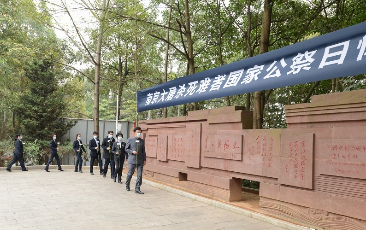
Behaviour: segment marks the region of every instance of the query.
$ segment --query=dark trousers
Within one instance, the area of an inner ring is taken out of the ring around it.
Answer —
[[[14,152],[14,156],[13,159],[8,166],[7,169],[10,169],[15,162],[18,161],[19,161],[20,165],[22,169],[22,171],[26,170],[23,160],[23,154],[15,154]]]
[[[143,164],[137,164],[137,178],[136,183],[135,190],[140,190],[140,188],[142,184],[142,178]],[[133,164],[129,163],[129,170],[127,176],[126,183],[126,187],[130,187],[130,182],[133,174],[134,174],[136,166],[136,164]]]
[[[91,156],[90,165],[90,173],[93,173],[93,169],[94,161],[97,160],[98,162],[99,167],[100,169],[100,173],[104,172],[103,171],[102,166],[102,161],[100,155],[96,156]]]
[[[107,175],[108,170],[108,166],[110,163],[111,171],[111,177],[114,177],[115,173],[115,162],[113,158],[112,160],[109,158],[103,158],[105,159],[104,170],[104,175]]]
[[[116,157],[115,156],[114,162],[115,160],[115,177],[119,176],[118,177],[118,182],[120,182],[121,181],[122,173],[123,166],[125,158],[124,154],[123,156],[120,156],[120,158]]]
[[[49,165],[52,161],[54,157],[55,158],[57,162],[58,167],[59,171],[61,168],[59,156],[57,153],[51,153],[51,156],[46,166],[45,170],[48,170],[49,166]]]
[[[78,167],[80,172],[82,168],[83,159],[82,158],[82,154],[78,152],[75,152],[75,155],[77,158],[75,165],[75,171],[78,171]]]

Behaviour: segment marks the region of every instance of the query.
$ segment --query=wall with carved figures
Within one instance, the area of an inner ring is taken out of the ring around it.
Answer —
[[[311,103],[285,106],[288,129],[252,130],[252,113],[236,106],[209,110],[189,112],[188,116],[144,121],[140,122],[146,142],[147,164],[144,169],[145,176],[214,198],[229,201],[241,201],[241,187],[242,179],[260,181],[260,212],[315,228],[334,229],[366,229],[366,90],[312,96]]]

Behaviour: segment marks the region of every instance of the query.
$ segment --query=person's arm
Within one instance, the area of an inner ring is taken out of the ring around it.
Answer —
[[[91,150],[95,150],[95,147],[97,146],[93,146],[93,139],[89,141],[89,149]]]
[[[15,143],[15,148],[20,151],[21,151],[21,144],[19,140],[18,139]]]
[[[104,138],[101,146],[105,151],[109,151],[106,149],[109,147],[108,142],[108,140],[107,142],[108,138]]]
[[[82,145],[82,141],[80,141],[82,151],[83,150],[86,154],[86,148],[85,150],[83,143]]]
[[[145,145],[145,141],[143,141],[143,152],[142,150],[143,157],[143,161],[146,162],[146,156]]]
[[[113,143],[112,148],[111,150],[113,154],[116,154],[118,152],[117,147],[117,143],[115,143],[117,142]]]
[[[73,148],[76,152],[79,148],[77,146],[77,141],[76,139],[73,143]]]
[[[125,149],[127,153],[132,155],[133,154],[133,150],[131,149],[130,140],[131,139],[128,139],[126,144]]]
[[[55,142],[51,140],[50,145],[51,150],[57,151],[57,146]]]

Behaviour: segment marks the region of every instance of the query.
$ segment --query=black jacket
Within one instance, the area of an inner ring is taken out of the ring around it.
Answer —
[[[104,138],[102,143],[102,147],[104,151],[103,152],[103,158],[107,158],[114,159],[113,156],[113,154],[111,150],[112,148],[113,144],[115,141],[116,140],[112,137],[110,140],[107,136],[106,138]],[[108,150],[106,149],[109,147],[111,148],[110,150]]]
[[[120,147],[118,144],[119,142],[116,142],[115,142],[112,147],[112,152],[116,160],[116,157],[122,160],[126,159],[128,158],[128,154],[125,150],[126,143],[124,142],[120,142],[121,143]],[[115,153],[119,152],[119,154],[118,155]]]
[[[81,140],[80,139],[80,144],[79,146],[79,141],[77,140],[76,139],[73,143],[73,148],[75,152],[75,154],[79,153],[81,154],[83,150],[86,154],[86,151],[83,145]],[[78,153],[77,150],[80,150]]]
[[[90,156],[92,156],[97,157],[97,156],[100,152],[100,143],[99,139],[94,139],[94,138],[89,141]],[[96,147],[98,146],[98,149],[95,149],[95,147]],[[98,141],[98,145],[97,144]]]
[[[57,142],[55,140],[51,140],[50,142],[51,154],[57,154]]]
[[[24,150],[23,149],[23,144],[21,140],[17,139],[15,143],[15,147],[14,154],[21,155],[19,154],[23,154]]]

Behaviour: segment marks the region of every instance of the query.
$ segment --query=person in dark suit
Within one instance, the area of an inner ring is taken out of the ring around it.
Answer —
[[[127,152],[125,151],[125,147],[126,143],[124,142],[122,142],[123,134],[121,133],[117,133],[116,138],[117,136],[117,141],[113,144],[112,148],[112,152],[114,155],[115,166],[116,168],[114,178],[114,182],[116,182],[116,178],[118,177],[118,183],[121,183],[122,185],[122,178],[121,180],[122,175],[122,171],[125,158],[126,156],[127,158]]]
[[[90,164],[90,174],[93,175],[94,175],[93,170],[94,161],[95,161],[100,153],[100,142],[98,138],[98,132],[94,131],[93,134],[93,140],[92,138],[89,142],[90,155],[91,159]],[[98,163],[100,167],[100,173],[102,174],[101,162],[98,162]]]
[[[14,155],[13,159],[7,167],[6,170],[10,172],[11,172],[11,168],[13,164],[17,161],[19,162],[21,167],[22,171],[28,171],[25,167],[23,160],[23,155],[24,153],[22,139],[22,134],[17,134],[15,138],[15,146]]]
[[[78,165],[79,167],[79,172],[82,173],[82,165],[83,161],[82,156],[83,150],[86,154],[86,151],[82,143],[81,138],[81,134],[77,134],[76,136],[76,140],[73,143],[73,148],[75,152],[75,155],[77,158],[75,165],[75,171],[73,172],[78,172]]]
[[[135,137],[129,138],[127,141],[125,149],[128,154],[128,160],[129,168],[127,177],[126,182],[126,190],[130,192],[130,183],[132,176],[135,172],[135,168],[137,168],[137,177],[135,189],[135,193],[141,194],[145,193],[141,192],[140,188],[142,184],[142,176],[143,166],[146,165],[146,159],[145,144],[143,139],[141,139],[141,132],[142,132],[140,127],[135,127],[134,129]]]
[[[115,142],[115,139],[113,137],[114,132],[112,131],[108,131],[108,135],[107,137],[103,139],[102,146],[103,150],[103,157],[105,160],[103,176],[105,178],[108,171],[108,166],[110,163],[111,171],[111,177],[113,180],[115,173],[115,165],[114,158],[113,154],[111,150],[114,142]]]
[[[61,171],[65,171],[61,168],[59,156],[56,151],[60,149],[57,146],[56,138],[56,134],[52,134],[53,138],[50,142],[51,154],[51,156],[44,170],[47,172],[51,172],[49,170],[49,165],[52,161],[55,157],[58,165],[58,170]]]

